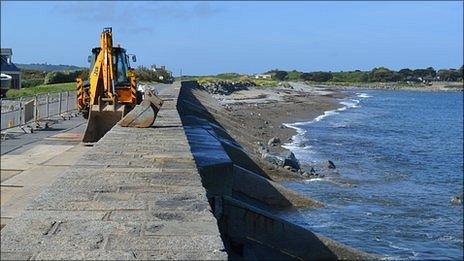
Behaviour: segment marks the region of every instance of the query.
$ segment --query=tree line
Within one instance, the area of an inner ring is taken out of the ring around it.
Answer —
[[[88,77],[88,69],[75,70],[69,71],[49,71],[51,72],[43,71],[25,69],[21,69],[21,82],[22,88],[26,88],[50,84],[63,83],[74,82],[77,77],[83,77],[85,81]]]
[[[163,69],[161,69],[153,70],[153,65],[152,68],[148,68],[143,66],[139,66],[135,71],[137,76],[137,79],[141,81],[148,82],[159,82],[168,83],[173,82],[174,79],[170,71]]]
[[[76,70],[52,71],[43,71],[27,69],[21,69],[22,76],[21,79],[21,84],[23,88],[36,87],[34,86],[62,83],[75,82],[77,77],[79,77],[85,80],[88,80],[89,73],[89,69],[85,68],[84,69]],[[140,81],[168,82],[173,80],[172,76],[170,72],[166,70],[159,70],[155,72],[154,70],[141,66],[135,69],[137,77]]]
[[[437,71],[434,68],[430,67],[423,69],[411,69],[407,68],[397,71],[391,70],[385,67],[378,67],[368,71],[355,70],[355,71],[328,72],[320,71],[313,72],[287,71],[275,69],[267,72],[268,74],[272,74],[274,79],[282,81],[286,80],[291,81],[296,81],[300,80],[318,82],[401,82],[419,82],[442,81],[463,81],[463,65],[458,69],[441,69]]]

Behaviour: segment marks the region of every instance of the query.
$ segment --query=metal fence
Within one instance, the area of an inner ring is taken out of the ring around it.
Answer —
[[[1,109],[1,130],[20,126],[32,122],[39,122],[50,118],[54,116],[60,115],[71,112],[77,109],[76,95],[76,91],[66,91],[68,92],[41,94],[30,97],[23,97],[16,99],[0,99]]]

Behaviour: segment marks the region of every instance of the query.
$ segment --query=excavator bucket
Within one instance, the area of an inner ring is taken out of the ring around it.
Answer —
[[[120,121],[123,116],[125,112],[125,106],[121,105],[107,105],[103,108],[99,105],[93,105],[91,110],[90,110],[86,129],[84,134],[83,141],[85,143],[92,143],[96,142],[100,139],[114,126]]]
[[[145,91],[145,96],[141,104],[135,106],[119,123],[122,127],[130,127],[145,128],[149,127],[153,124],[160,109],[163,103],[163,101],[150,90]]]

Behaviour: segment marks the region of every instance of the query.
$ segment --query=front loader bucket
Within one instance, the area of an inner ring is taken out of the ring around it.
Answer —
[[[145,128],[149,127],[153,124],[160,109],[163,103],[163,101],[151,91],[147,90],[145,94],[144,100],[140,104],[135,106],[119,123],[122,127],[130,127]]]
[[[101,109],[99,105],[94,105],[89,113],[89,115],[87,123],[87,127],[84,134],[83,139],[83,143],[92,143],[96,142],[100,139],[124,116],[125,105],[108,105]]]

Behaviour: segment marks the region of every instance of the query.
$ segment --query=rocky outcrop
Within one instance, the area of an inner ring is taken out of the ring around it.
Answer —
[[[272,138],[268,141],[268,145],[270,146],[274,146],[279,144],[281,142],[279,138],[278,137],[274,137]]]
[[[335,169],[336,167],[334,163],[330,160],[327,160],[325,163],[325,167],[329,169]]]
[[[301,168],[298,160],[295,156],[293,152],[289,151],[285,151],[282,153],[271,153],[267,146],[260,142],[258,142],[258,151],[261,155],[262,159],[266,160],[266,161],[278,166],[283,167],[289,170],[297,172]],[[273,146],[276,144],[281,143],[279,139],[274,137],[268,142],[269,146]]]
[[[280,138],[274,137],[268,141],[268,145],[261,142],[257,142],[257,151],[263,160],[282,168],[292,172],[297,173],[304,179],[313,178],[321,178],[332,175],[337,173],[335,164],[331,160],[327,160],[323,162],[315,163],[308,165],[301,166],[298,160],[295,156],[294,153],[288,150],[279,153],[269,149],[269,148],[280,144]]]
[[[247,88],[249,87],[256,86],[255,82],[249,81],[237,81],[223,80],[219,80],[217,81],[213,81],[203,82],[199,83],[200,87],[204,89],[208,92],[212,94],[228,95],[236,91],[245,90],[249,89]]]
[[[282,156],[284,157],[284,166],[289,166],[293,168],[294,169],[298,170],[300,169],[300,165],[298,160],[295,156],[293,152],[289,151],[285,151]]]
[[[280,87],[291,89],[294,89],[294,87],[290,84],[286,82],[279,82],[278,85]]]
[[[461,205],[463,204],[462,199],[464,195],[464,193],[463,193],[459,196],[460,195],[453,196],[451,200],[451,204],[456,205]]]

